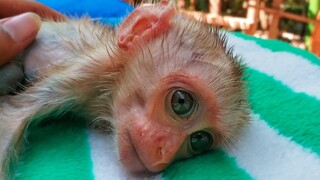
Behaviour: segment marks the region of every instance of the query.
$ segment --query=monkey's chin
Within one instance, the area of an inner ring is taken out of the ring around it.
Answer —
[[[119,141],[123,140],[121,141],[123,142],[119,142],[119,149],[120,161],[123,166],[131,173],[143,173],[150,172],[143,163],[138,154],[133,144],[129,134],[127,133],[123,133],[125,134],[124,137],[120,138]]]
[[[119,144],[119,152],[120,160],[121,164],[125,167],[128,172],[135,174],[152,174],[160,172],[164,169],[169,165],[169,162],[163,163],[165,162],[159,162],[148,166],[139,155],[135,146],[134,145],[129,133],[125,133],[125,134],[121,139],[120,137],[119,141],[123,140]],[[151,155],[147,156],[150,157],[150,156]]]

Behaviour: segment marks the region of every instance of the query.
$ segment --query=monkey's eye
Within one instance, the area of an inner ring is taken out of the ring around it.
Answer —
[[[172,109],[178,116],[183,117],[189,117],[192,113],[194,110],[196,106],[196,103],[192,97],[188,92],[181,90],[177,90],[172,94],[171,105]]]
[[[193,152],[197,154],[200,153],[207,151],[211,148],[213,142],[213,138],[211,134],[209,132],[203,131],[198,131],[193,133],[192,133],[190,137],[190,144],[192,151]]]

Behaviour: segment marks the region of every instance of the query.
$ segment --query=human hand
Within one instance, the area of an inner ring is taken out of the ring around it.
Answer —
[[[64,16],[53,10],[39,3],[33,1],[15,0],[0,0],[0,5],[1,9],[0,14],[0,66],[5,65],[24,49],[33,41],[37,34],[41,26],[41,20],[40,16],[43,18],[47,18],[56,20],[65,18]]]
[[[14,58],[25,49],[35,38],[41,26],[41,17],[50,19],[55,20],[63,20],[64,16],[53,10],[39,3],[29,0],[30,1],[22,0],[0,0],[0,83],[0,96],[5,95],[15,90],[23,79],[24,75],[22,68],[18,63],[12,62],[9,61],[16,59]]]

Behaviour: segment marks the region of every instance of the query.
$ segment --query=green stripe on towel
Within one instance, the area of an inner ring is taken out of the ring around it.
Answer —
[[[272,77],[273,74],[264,70],[258,71],[257,69],[247,68],[246,73],[247,82],[249,97],[253,112],[261,117],[261,121],[266,122],[270,128],[279,132],[279,137],[287,137],[308,152],[312,151],[316,155],[320,156],[320,101],[314,97],[310,96],[304,91],[295,91],[287,82],[287,86],[280,75],[278,79]],[[74,126],[74,123],[57,121],[58,123],[53,123],[48,126],[42,126],[32,131],[29,139],[31,146],[24,154],[19,166],[17,168],[15,179],[23,180],[48,179],[60,180],[61,179],[94,179],[92,167],[101,165],[99,164],[92,165],[88,136],[87,132],[82,125]],[[162,178],[167,179],[250,179],[253,177],[261,177],[267,179],[272,177],[266,176],[276,172],[266,173],[262,167],[269,167],[269,165],[262,166],[257,163],[253,164],[262,172],[255,171],[244,165],[254,162],[265,162],[263,161],[250,161],[250,158],[241,156],[239,164],[239,157],[230,157],[227,153],[220,150],[217,150],[212,152],[186,160],[180,161],[173,164],[163,172]],[[231,33],[246,41],[253,41],[260,48],[268,50],[265,54],[261,53],[261,57],[275,55],[271,52],[277,52],[284,51],[298,55],[314,65],[320,65],[319,59],[313,55],[305,51],[292,47],[288,44],[277,41],[267,41],[235,33]],[[112,176],[113,172],[103,172],[103,179],[131,179]],[[255,148],[264,152],[257,151],[252,155],[268,154],[268,149],[263,149]],[[279,169],[278,174],[273,174],[275,178],[283,177],[281,171],[291,169],[289,168]],[[271,166],[277,168],[284,167],[276,164],[280,161],[271,161],[276,163],[271,164]],[[262,138],[258,138],[249,145],[256,145],[256,141],[265,140]],[[297,77],[297,74],[293,73],[289,77]],[[271,56],[280,61],[279,56]],[[245,143],[246,139],[242,139],[241,143]],[[280,66],[274,64],[275,68]],[[311,82],[311,87],[315,87]],[[247,147],[251,150],[253,147]],[[291,160],[288,167],[290,167]]]
[[[40,180],[49,179],[60,180],[71,179],[88,180],[93,179],[94,176],[92,172],[92,164],[90,156],[90,148],[88,144],[88,136],[83,124],[68,120],[72,117],[67,115],[65,116],[57,122],[42,125],[31,130],[28,139],[29,143],[29,147],[23,155],[17,168],[16,171],[15,179],[20,180]]]
[[[253,69],[247,69],[246,72],[248,76],[249,100],[253,111],[258,114],[272,127],[276,129],[285,136],[290,137],[296,142],[306,148],[308,148],[320,155],[320,113],[320,102],[313,97],[308,96],[303,93],[295,93],[289,88],[279,82],[274,80],[273,78]]]
[[[233,180],[240,179],[244,180],[248,179],[252,179],[249,174],[248,174],[242,169],[238,167],[234,159],[230,157],[224,152],[219,150],[215,150],[215,151],[205,154],[189,159],[176,162],[170,166],[164,171],[163,176],[164,179],[168,180],[172,179],[177,180],[184,180],[207,179],[226,179]]]

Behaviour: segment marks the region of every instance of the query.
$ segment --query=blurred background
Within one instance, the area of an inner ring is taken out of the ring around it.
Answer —
[[[177,0],[176,3],[177,8],[183,13],[219,27],[232,31],[240,31],[246,34],[266,39],[276,39],[287,42],[297,47],[308,50],[320,57],[320,0]],[[132,0],[131,3],[138,3],[142,0]]]

